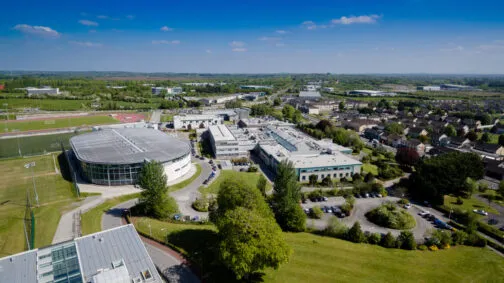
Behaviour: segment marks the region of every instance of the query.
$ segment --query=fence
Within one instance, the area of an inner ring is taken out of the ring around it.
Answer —
[[[64,161],[66,162],[66,167],[68,170],[67,175],[68,173],[68,176],[66,177],[70,179],[72,183],[72,187],[73,191],[77,197],[80,197],[80,190],[77,183],[76,178],[77,178],[76,174],[76,170],[74,170],[72,162],[68,152],[65,148],[62,140],[60,144],[61,146],[61,150],[64,157]]]

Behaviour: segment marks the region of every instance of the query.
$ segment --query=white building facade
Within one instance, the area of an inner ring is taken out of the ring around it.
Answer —
[[[177,115],[173,117],[173,121],[174,129],[178,130],[181,129],[200,129],[207,128],[210,126],[223,124],[223,118],[219,116],[215,115],[202,115],[192,114],[190,115]]]

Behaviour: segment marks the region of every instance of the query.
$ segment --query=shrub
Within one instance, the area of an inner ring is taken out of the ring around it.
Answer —
[[[327,226],[325,230],[325,234],[332,237],[341,238],[345,238],[348,231],[348,227],[342,223],[335,216],[331,216],[333,217],[329,218]]]
[[[315,190],[308,193],[308,198],[315,198],[322,197],[323,195],[323,194],[322,190]]]
[[[410,201],[405,198],[403,198],[398,201],[397,202],[398,204],[403,205],[410,203],[408,202]]]
[[[459,197],[461,196],[457,197],[456,204],[461,205],[463,204],[463,201],[461,197]]]
[[[315,206],[312,208],[311,217],[316,219],[320,219],[322,218],[324,214],[320,207],[321,206]]]
[[[487,191],[489,188],[489,186],[485,183],[481,182],[480,184],[479,182],[479,186],[478,188],[479,192],[483,193]]]
[[[409,250],[414,250],[416,247],[416,243],[412,232],[410,231],[401,231],[401,232],[397,239],[397,246],[402,249]]]
[[[423,245],[420,245],[416,248],[419,250],[424,251],[428,250],[428,247],[426,245],[422,244]]]
[[[355,243],[361,243],[365,241],[367,239],[366,238],[362,230],[359,222],[358,221],[354,223],[354,224],[348,231],[347,235],[347,239]]]
[[[253,165],[248,168],[248,172],[257,172],[258,171],[258,167],[254,165]]]
[[[466,232],[459,230],[458,230],[452,233],[452,244],[455,245],[462,245],[467,241],[468,235]]]
[[[439,248],[435,245],[431,245],[430,247],[429,245],[429,250],[432,251],[437,251],[438,249]]]
[[[341,207],[342,213],[343,211],[346,215],[350,215],[351,213],[352,208],[350,204],[346,202],[346,203],[341,206]]]
[[[452,237],[451,232],[444,230],[433,230],[431,234],[431,236],[429,240],[429,244],[433,244],[436,245],[440,248],[442,248],[448,246],[452,243]]]
[[[380,246],[387,248],[394,248],[396,244],[396,240],[394,236],[390,233],[392,232],[388,232],[385,236],[383,236],[380,242]]]
[[[367,236],[367,243],[376,245],[380,243],[381,239],[381,235],[378,233],[372,233]]]
[[[405,229],[410,229],[415,227],[416,223],[413,217],[408,212],[399,209],[394,203],[388,202],[366,213],[366,217],[372,222],[383,227],[402,230]]]
[[[355,199],[354,197],[350,195],[351,196],[346,197],[345,200],[346,198],[346,203],[348,203],[353,209],[353,207],[355,203]]]
[[[465,245],[479,247],[485,247],[487,243],[486,239],[485,239],[481,237],[475,233],[469,233],[467,239],[465,242]]]

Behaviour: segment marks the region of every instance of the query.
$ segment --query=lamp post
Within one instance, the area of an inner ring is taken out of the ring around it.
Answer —
[[[23,166],[27,169],[31,168],[32,175],[33,189],[34,187],[35,199],[37,204],[37,208],[39,205],[39,201],[38,194],[36,189],[36,185],[34,177],[34,171],[33,167],[35,167],[36,163],[34,162],[30,162],[32,163],[27,163]]]

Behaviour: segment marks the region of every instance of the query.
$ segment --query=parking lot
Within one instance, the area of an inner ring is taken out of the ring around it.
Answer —
[[[341,222],[350,227],[357,221],[359,221],[363,230],[375,233],[385,234],[389,232],[396,236],[400,234],[400,230],[385,228],[368,221],[365,215],[368,211],[377,207],[383,203],[388,201],[397,202],[400,198],[392,197],[385,197],[381,198],[375,197],[370,197],[368,198],[356,198],[355,204],[353,209],[351,215],[343,218],[339,218]],[[429,231],[436,228],[432,221],[419,215],[425,208],[414,205],[406,210],[415,218],[416,226],[411,230],[418,241],[428,236]],[[315,206],[328,207],[340,206],[345,203],[345,199],[342,197],[328,197],[327,201],[315,202],[308,200],[302,204],[303,209],[309,209]],[[335,214],[331,213],[324,213],[323,219],[307,219],[307,226],[319,229],[323,229],[326,227],[328,219]],[[441,216],[430,210],[437,218],[445,220]]]

